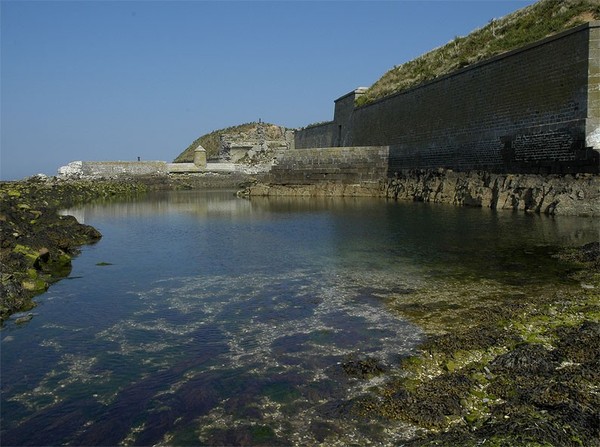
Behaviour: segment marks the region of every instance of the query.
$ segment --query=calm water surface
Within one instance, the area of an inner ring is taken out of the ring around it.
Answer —
[[[451,285],[477,282],[481,287],[512,288],[534,291],[538,286],[564,281],[548,252],[559,246],[578,245],[598,239],[600,224],[589,218],[559,218],[412,203],[395,203],[372,199],[236,199],[230,191],[202,192],[158,193],[133,202],[89,205],[68,212],[99,229],[105,237],[96,245],[84,247],[69,278],[52,286],[39,300],[32,321],[18,326],[11,320],[1,329],[1,417],[2,445],[313,445],[390,444],[408,435],[410,428],[399,423],[357,420],[346,411],[348,401],[398,372],[392,367],[424,338],[422,330],[388,306],[389,295],[409,302],[412,296],[435,296]],[[390,369],[386,375],[365,381],[347,376],[341,366],[345,361],[373,357]]]

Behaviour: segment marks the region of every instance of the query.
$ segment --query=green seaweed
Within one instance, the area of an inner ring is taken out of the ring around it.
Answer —
[[[382,418],[403,420],[420,427],[422,435],[404,445],[410,446],[439,445],[479,445],[485,440],[486,445],[599,445],[600,434],[596,423],[600,386],[600,319],[599,242],[574,250],[568,250],[555,256],[555,262],[570,269],[569,277],[573,280],[525,289],[517,302],[511,292],[504,295],[495,290],[491,301],[483,288],[465,286],[469,290],[481,290],[463,299],[454,287],[416,292],[414,297],[420,306],[401,304],[390,301],[390,307],[429,330],[430,336],[415,355],[403,359],[399,366],[402,376],[373,389],[378,398],[358,398],[355,407],[358,414],[366,418]],[[458,307],[436,304],[447,300],[459,303]],[[434,314],[423,313],[423,308],[436,309]],[[403,296],[401,300],[408,301],[411,297]],[[447,295],[440,302],[440,294]]]

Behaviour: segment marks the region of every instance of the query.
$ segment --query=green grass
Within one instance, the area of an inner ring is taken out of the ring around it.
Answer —
[[[600,0],[542,0],[536,3],[497,20],[492,20],[485,26],[474,31],[465,37],[457,37],[450,42],[413,60],[391,69],[369,88],[366,93],[357,99],[356,105],[361,106],[432,80],[461,68],[528,44],[592,20],[600,20]]]

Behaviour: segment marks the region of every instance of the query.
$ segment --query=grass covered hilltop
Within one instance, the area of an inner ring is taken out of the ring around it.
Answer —
[[[595,20],[600,20],[600,0],[543,0],[499,19],[492,19],[488,25],[474,31],[465,37],[457,37],[450,42],[419,57],[389,70],[377,81],[357,101],[358,106],[364,105],[393,94],[435,79],[458,69],[520,47],[581,24]]]

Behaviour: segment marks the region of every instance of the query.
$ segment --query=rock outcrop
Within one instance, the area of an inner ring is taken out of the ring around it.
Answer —
[[[274,196],[278,195],[317,196],[360,196],[383,197],[391,199],[453,204],[455,205],[524,211],[552,215],[600,216],[600,176],[590,174],[566,175],[562,176],[554,175],[550,176],[519,174],[492,174],[480,171],[460,172],[441,170],[416,170],[397,173],[393,178],[383,179],[377,183],[348,184],[329,182],[315,182],[311,184],[299,185],[269,184],[255,184],[238,193],[241,196]]]
[[[101,234],[91,226],[79,223],[73,216],[63,216],[58,213],[60,208],[98,198],[105,198],[121,195],[134,195],[146,190],[146,185],[128,182],[84,181],[66,181],[55,178],[42,178],[38,176],[24,181],[16,182],[0,182],[0,323],[16,312],[29,310],[35,306],[34,297],[43,292],[54,282],[69,275],[72,258],[78,254],[80,245],[93,243],[101,238]],[[25,316],[17,322],[27,322],[29,316]]]
[[[174,163],[184,163],[193,161],[194,151],[198,145],[202,145],[206,151],[208,161],[233,162],[257,162],[272,155],[274,150],[288,148],[293,145],[294,131],[278,125],[260,122],[248,123],[217,130],[200,137],[193,142],[175,158]]]
[[[592,174],[567,175],[563,176],[549,176],[518,174],[492,174],[484,172],[454,172],[449,170],[419,171],[400,173],[387,183],[385,196],[389,198],[439,203],[448,203],[458,205],[527,211],[551,215],[567,215],[600,216],[600,177]]]

